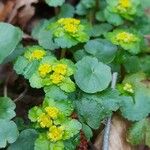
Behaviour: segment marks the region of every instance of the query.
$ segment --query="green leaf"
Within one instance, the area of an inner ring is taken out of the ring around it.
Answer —
[[[116,26],[122,25],[124,23],[123,19],[118,15],[120,14],[110,12],[107,8],[104,12],[105,19],[110,23]]]
[[[98,37],[103,35],[112,29],[114,27],[110,24],[106,23],[101,23],[103,24],[98,24],[94,25],[92,31],[92,35],[90,36],[94,37]]]
[[[90,93],[94,93],[105,90],[109,85],[111,81],[111,71],[110,67],[106,65],[101,62],[97,62],[99,61],[95,58],[91,57],[84,57],[83,59],[79,61],[76,65],[77,66],[77,70],[74,76],[75,78],[76,83],[79,87],[79,88],[85,92]]]
[[[33,122],[36,122],[38,117],[41,116],[39,115],[43,113],[43,111],[38,107],[36,106],[32,108],[29,110],[28,118]]]
[[[8,150],[33,150],[34,148],[34,143],[38,135],[36,131],[37,130],[31,129],[25,129],[27,130],[23,130],[20,134],[16,142],[12,144],[8,147]]]
[[[45,87],[44,90],[46,94],[46,97],[56,100],[63,100],[68,98],[67,93],[66,93],[59,88],[60,87],[54,86],[47,86],[49,87]]]
[[[19,133],[16,125],[13,121],[9,121],[2,119],[0,119],[0,148],[5,148],[7,144],[7,143],[11,143],[10,144],[15,142],[17,139],[19,135]]]
[[[73,6],[69,4],[65,4],[61,6],[60,12],[58,16],[60,18],[68,18],[66,17],[70,18],[68,17],[73,17],[75,12],[75,10]]]
[[[98,129],[102,120],[106,117],[108,117],[109,114],[110,116],[110,110],[109,112],[106,110],[105,109],[102,105],[95,100],[93,99],[83,98],[80,100],[76,101],[76,107],[79,118],[80,121],[85,123],[89,126],[94,129]]]
[[[79,133],[82,128],[81,122],[80,124],[79,121],[78,121],[74,119],[71,120],[67,121],[64,123],[63,124],[63,125],[65,129],[65,134],[63,138],[65,139],[69,139],[75,135]]]
[[[0,119],[10,120],[11,119],[14,117],[15,117],[16,114],[14,110],[15,110],[16,106],[15,104],[10,98],[6,97],[0,97]]]
[[[144,144],[150,147],[150,120],[148,119],[144,119],[140,121],[133,124],[131,128],[129,130],[127,136],[127,141],[131,143],[133,145],[142,145]]]
[[[150,96],[147,94],[146,94],[144,90],[139,90],[139,91],[137,90],[135,94],[135,97],[134,98],[125,96],[124,99],[122,103],[122,105],[120,109],[123,116],[124,117],[129,120],[132,121],[138,121],[146,117],[147,117],[150,112]]]
[[[60,6],[66,1],[64,0],[45,0],[46,3],[50,6],[55,6],[53,7]]]
[[[46,49],[53,50],[57,49],[59,47],[54,43],[53,38],[53,36],[51,32],[45,29],[43,31],[42,29],[39,33],[38,41],[40,46],[41,46]]]
[[[13,52],[20,41],[21,41],[22,37],[22,33],[20,29],[9,24],[5,23],[2,23],[1,21],[0,26],[0,44],[1,42],[0,47],[0,63],[2,63],[4,59],[8,56]]]
[[[100,61],[104,63],[108,63],[112,62],[116,55],[117,50],[117,46],[114,45],[110,42],[104,39],[96,39],[88,41],[86,45],[84,47],[87,53],[88,53],[95,57]]]
[[[82,125],[82,129],[87,139],[89,140],[93,137],[93,133],[90,127],[87,125],[83,123]]]
[[[34,150],[50,150],[50,142],[47,138],[45,134],[40,134],[38,138],[36,139],[35,143]]]
[[[68,92],[74,92],[76,88],[75,85],[75,84],[70,78],[66,78],[63,82],[63,83],[60,84],[60,87],[63,91]]]

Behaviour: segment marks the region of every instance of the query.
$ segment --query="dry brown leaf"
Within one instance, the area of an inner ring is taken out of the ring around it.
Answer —
[[[12,12],[11,13],[10,17],[8,18],[8,22],[15,23],[17,22],[21,27],[25,27],[29,20],[31,19],[35,12],[35,10],[34,6],[31,5],[34,3],[38,3],[39,0],[16,0],[15,7],[14,7]]]
[[[126,139],[126,135],[125,133],[127,132],[128,124],[124,119],[116,115],[114,116],[113,116],[111,128],[110,135],[110,139],[109,150],[135,150],[139,149],[132,146],[128,143],[127,143],[125,139]],[[94,145],[97,149],[98,150],[102,150],[102,141],[103,135],[100,133],[95,141]]]
[[[5,21],[10,15],[12,11],[15,4],[15,1],[17,0],[7,0],[9,1],[4,2],[6,3],[0,2],[0,21]]]

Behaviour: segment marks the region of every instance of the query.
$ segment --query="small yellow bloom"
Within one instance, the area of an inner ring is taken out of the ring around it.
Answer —
[[[132,85],[128,83],[127,83],[123,86],[123,90],[129,92],[130,93],[134,93],[134,91]]]
[[[63,64],[59,64],[55,66],[54,65],[53,70],[54,72],[59,74],[64,75],[67,73],[67,65]]]
[[[49,116],[53,119],[57,118],[59,113],[59,109],[55,107],[46,107],[45,110]]]
[[[38,69],[39,73],[41,77],[45,77],[46,75],[52,71],[52,66],[49,64],[44,63],[46,64],[41,64]]]
[[[132,6],[131,0],[119,0],[117,8],[120,12],[127,12],[129,8],[133,7]]]
[[[43,113],[38,117],[38,121],[40,125],[42,128],[46,128],[47,127],[48,128],[52,126],[52,121],[49,116],[44,113]]]
[[[58,24],[62,26],[66,32],[72,33],[76,33],[78,30],[78,28],[80,24],[80,20],[72,18],[63,18],[59,20],[58,19]]]
[[[64,78],[64,76],[60,74],[56,73],[54,73],[50,76],[50,80],[51,79],[53,84],[58,84],[62,82]]]
[[[42,50],[34,50],[31,54],[31,60],[39,60],[43,58],[46,54],[46,52]]]
[[[50,130],[47,136],[49,137],[47,138],[54,142],[61,140],[62,140],[64,132],[64,129],[61,125],[60,127],[52,126],[50,129]]]
[[[122,33],[118,33],[116,36],[116,40],[119,42],[129,43],[136,42],[138,40],[136,36],[131,33],[125,32],[120,32]]]

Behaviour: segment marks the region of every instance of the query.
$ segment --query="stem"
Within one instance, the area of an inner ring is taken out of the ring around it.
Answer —
[[[15,103],[22,99],[25,95],[27,92],[27,88],[25,88],[25,90],[15,99],[14,100]]]
[[[59,11],[59,7],[55,7],[54,9],[55,15],[58,15],[60,10]]]
[[[109,140],[110,134],[111,122],[112,114],[108,119],[107,117],[107,122],[104,130],[104,134],[103,141],[102,150],[109,150]],[[116,86],[118,73],[116,72],[114,72],[112,76],[112,80],[111,87],[113,89],[115,89]]]
[[[66,54],[66,49],[62,49],[61,52],[60,59],[64,58]]]

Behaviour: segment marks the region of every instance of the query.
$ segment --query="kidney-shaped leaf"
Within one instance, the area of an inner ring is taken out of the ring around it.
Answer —
[[[27,129],[23,131],[22,131],[19,136],[19,137],[16,142],[10,145],[8,149],[9,150],[33,150],[34,148],[34,143],[38,135],[36,131],[37,130],[31,129]]]
[[[45,0],[46,3],[50,6],[55,6],[53,7],[60,6],[66,1],[64,0]]]
[[[0,148],[5,148],[8,142],[9,143],[14,143],[18,137],[19,133],[16,125],[13,121],[9,121],[2,119],[0,119]]]
[[[15,116],[15,110],[14,112],[15,107],[16,107],[14,102],[10,99],[6,97],[0,97],[0,119],[10,120],[11,119]]]
[[[107,41],[108,40],[102,39],[93,39],[95,40],[90,40],[84,47],[87,53],[88,53],[94,56],[100,61],[104,62],[105,63],[110,63],[115,57],[117,50],[117,46],[114,45]]]
[[[75,78],[76,83],[82,91],[86,92],[87,93],[94,93],[105,90],[109,85],[111,81],[111,71],[110,67],[106,65],[101,62],[97,62],[99,61],[95,58],[91,57],[86,56],[88,57],[85,57],[80,61],[76,64],[77,68],[77,70],[74,76]]]
[[[0,63],[2,63],[4,59],[12,53],[22,38],[22,33],[20,29],[9,24],[5,23],[0,23]]]

